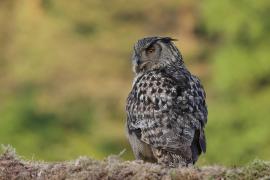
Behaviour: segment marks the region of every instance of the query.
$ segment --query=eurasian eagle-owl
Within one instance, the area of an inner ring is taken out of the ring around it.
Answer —
[[[207,121],[207,107],[205,101],[205,92],[198,78],[191,74],[184,65],[182,56],[170,37],[148,37],[139,40],[134,47],[134,53],[132,59],[135,76],[132,89],[127,99],[127,103],[126,107],[127,117],[126,127],[129,141],[136,159],[141,159],[150,162],[155,162],[172,167],[187,166],[195,163],[202,152],[206,152],[206,142],[204,128]]]

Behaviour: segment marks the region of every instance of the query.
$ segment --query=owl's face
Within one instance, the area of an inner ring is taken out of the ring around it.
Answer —
[[[172,42],[174,39],[167,37],[149,37],[141,39],[135,44],[134,49],[134,51],[132,59],[133,63],[133,69],[135,73],[139,73],[157,69],[162,69],[176,61],[181,61],[181,55],[177,48],[176,47]]]

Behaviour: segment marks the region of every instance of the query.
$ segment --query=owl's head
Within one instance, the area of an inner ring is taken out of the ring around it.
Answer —
[[[183,63],[181,54],[172,41],[176,40],[169,37],[147,37],[142,39],[141,39],[135,44],[132,59],[133,65],[133,69],[135,73],[139,73],[158,69],[162,69],[175,64],[181,64]]]

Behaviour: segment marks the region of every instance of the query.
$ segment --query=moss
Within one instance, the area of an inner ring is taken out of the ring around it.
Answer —
[[[182,179],[192,180],[203,179],[254,179],[270,177],[270,162],[256,160],[244,167],[227,168],[219,166],[212,166],[197,168],[193,167],[183,168],[175,168],[171,169],[157,164],[145,163],[141,161],[122,161],[119,156],[110,156],[102,161],[98,161],[87,157],[80,157],[77,159],[72,161],[48,163],[36,161],[27,161],[18,156],[13,148],[9,146],[2,147],[3,152],[0,156],[0,179],[167,179],[171,179],[175,180]]]
[[[266,178],[270,178],[270,162],[259,160],[255,160],[246,166],[239,169],[234,169],[233,171],[229,171],[226,175],[229,179],[255,179]]]

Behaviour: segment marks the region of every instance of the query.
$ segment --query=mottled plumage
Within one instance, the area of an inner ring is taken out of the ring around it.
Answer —
[[[173,167],[184,166],[195,163],[201,153],[206,151],[206,142],[204,132],[204,127],[207,121],[207,109],[205,101],[205,93],[199,79],[191,74],[184,65],[181,54],[173,43],[173,39],[166,37],[150,37],[139,40],[134,46],[133,63],[134,70],[136,75],[134,80],[132,89],[127,99],[126,111],[127,113],[127,122],[126,127],[129,140],[136,159],[140,159],[151,162],[155,162]]]

